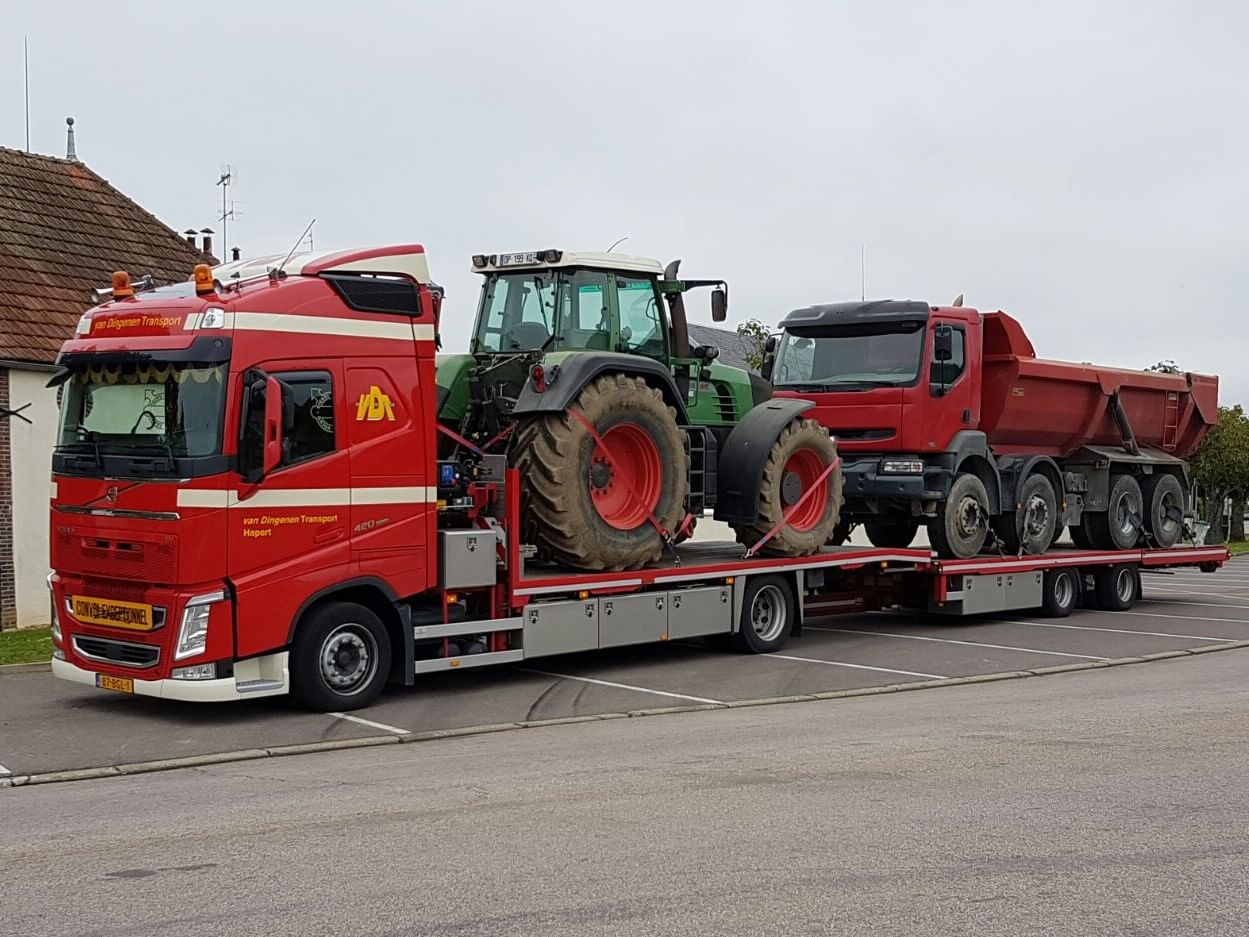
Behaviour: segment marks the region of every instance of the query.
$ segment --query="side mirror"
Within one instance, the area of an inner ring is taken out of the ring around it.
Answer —
[[[283,401],[282,384],[275,378],[270,376],[265,380],[264,397],[264,432],[262,474],[267,475],[281,465],[283,446]]]
[[[775,364],[776,350],[778,343],[777,336],[772,335],[767,337],[764,345],[763,354],[763,358],[760,369],[761,376],[770,383]]]
[[[934,360],[941,362],[950,361],[953,356],[953,328],[947,325],[938,325],[934,331]]]
[[[712,291],[711,298],[711,317],[714,322],[722,322],[726,320],[727,316],[728,302],[727,289],[723,288],[718,288]]]

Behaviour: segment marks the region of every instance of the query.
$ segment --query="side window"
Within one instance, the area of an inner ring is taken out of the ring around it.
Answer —
[[[661,359],[666,357],[666,343],[659,313],[659,308],[655,286],[650,279],[616,275],[616,282],[620,321],[620,340],[625,351]]]
[[[931,361],[930,370],[930,383],[935,390],[943,385],[948,387],[956,382],[962,375],[965,369],[965,333],[963,327],[952,327],[952,355],[950,359],[944,362],[936,360],[935,354]]]
[[[610,317],[608,303],[608,275],[604,272],[589,270],[577,270],[566,278],[560,291],[560,348],[608,350],[610,342]]]
[[[274,375],[283,385],[283,420],[284,426],[282,466],[293,464],[336,450],[333,389],[330,373],[317,371],[282,372]]]

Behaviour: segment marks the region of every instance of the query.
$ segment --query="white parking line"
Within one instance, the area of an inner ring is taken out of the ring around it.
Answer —
[[[386,724],[373,721],[349,714],[337,712],[330,712],[328,715],[358,724],[392,733],[398,735],[404,735],[411,734],[409,730],[400,728]]]
[[[1201,608],[1213,607],[1216,608],[1224,608],[1244,610],[1249,610],[1249,605],[1226,603],[1208,603],[1196,602],[1180,599],[1169,599],[1165,598],[1144,596],[1143,601],[1147,603],[1152,602],[1165,605]]]
[[[1222,642],[1228,642],[1238,640],[1234,637],[1225,637],[1145,631],[1088,626],[1003,619],[984,619],[990,621],[1035,627],[1111,633],[1157,637],[1180,638],[1190,638],[1196,640],[1206,640]]]
[[[1145,612],[1134,610],[1124,612],[1116,612],[1110,614],[1168,619],[1186,621],[1219,622],[1245,625],[1249,624],[1249,620],[1243,619],[1234,619],[1167,614],[1154,612]]]
[[[518,667],[514,669],[529,673],[569,680],[644,693],[665,697],[703,703],[724,705],[724,701],[664,691],[581,676],[571,675]]]
[[[1156,587],[1151,587],[1149,591],[1152,593],[1158,593],[1172,595],[1192,595],[1206,597],[1217,597],[1239,599],[1249,599],[1249,595],[1242,595],[1201,590],[1176,590],[1160,589]]]
[[[1002,645],[953,639],[859,630],[816,627],[806,627],[805,630],[880,636],[902,639],[926,641],[1004,650],[1063,657],[1068,657],[1089,660],[1106,660],[1111,659],[1102,656],[1079,654]]]
[[[877,667],[838,661],[828,660],[771,653],[763,656],[778,658],[784,660],[814,663],[847,668],[912,676],[930,679],[948,679],[943,675],[908,671],[891,668]]]

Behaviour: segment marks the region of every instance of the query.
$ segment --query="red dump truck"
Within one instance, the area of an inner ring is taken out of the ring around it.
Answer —
[[[1128,549],[1139,546],[1171,547],[1183,537],[1189,487],[1186,462],[1217,419],[1217,377],[1135,371],[1040,359],[1019,323],[1006,313],[909,301],[866,301],[812,306],[791,312],[781,323],[782,334],[769,340],[763,370],[779,397],[799,396],[815,403],[812,414],[836,436],[844,470],[846,503],[835,539],[843,542],[854,524],[863,524],[873,545],[898,549],[910,544],[921,524],[927,525],[932,545],[947,558],[973,557],[988,545],[1016,554],[1045,552],[1067,526],[1076,545],[1088,549]]]

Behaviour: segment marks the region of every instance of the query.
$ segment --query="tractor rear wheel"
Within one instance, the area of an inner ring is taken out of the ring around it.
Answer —
[[[571,412],[540,414],[519,423],[510,461],[522,473],[521,532],[523,541],[537,547],[539,558],[586,570],[614,570],[636,568],[661,558],[664,541],[651,520],[652,516],[667,532],[676,532],[683,520],[688,486],[688,464],[683,430],[678,429],[675,410],[666,405],[660,392],[637,377],[616,374],[602,376],[585,386],[572,407],[586,422]]]
[[[796,419],[786,426],[774,442],[764,467],[759,495],[758,516],[752,524],[733,524],[739,542],[749,547],[756,544],[783,521],[787,511],[794,509],[788,523],[778,529],[759,552],[784,556],[800,556],[818,552],[831,538],[839,520],[842,501],[843,481],[840,468],[834,469],[808,498],[801,500],[837,456],[835,444],[825,429],[814,420]]]

